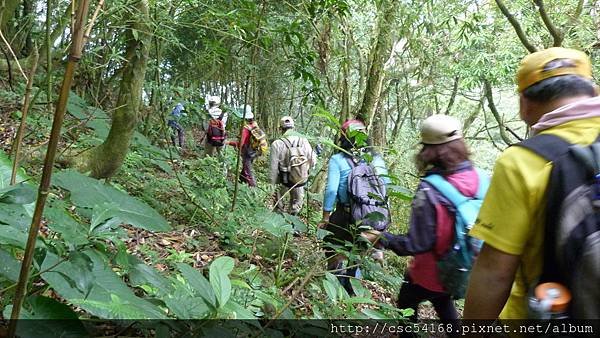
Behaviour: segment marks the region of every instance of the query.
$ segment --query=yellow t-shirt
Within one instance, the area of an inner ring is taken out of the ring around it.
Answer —
[[[486,244],[506,253],[520,256],[521,262],[516,274],[509,298],[500,316],[501,319],[527,319],[527,295],[529,288],[541,275],[543,248],[545,209],[545,193],[552,165],[540,156],[522,147],[515,146],[509,148],[502,153],[495,165],[490,187],[484,201],[477,221],[469,235],[485,240]],[[540,134],[550,134],[558,136],[572,143],[585,145],[593,143],[600,132],[600,118],[587,118],[589,119],[574,120],[545,130]]]

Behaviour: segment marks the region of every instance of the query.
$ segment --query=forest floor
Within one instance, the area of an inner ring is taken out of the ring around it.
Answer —
[[[263,214],[272,219],[270,209],[273,202],[273,187],[264,183],[268,175],[265,159],[258,160],[254,168],[259,185],[255,190],[240,185],[237,210],[233,213],[228,212],[235,173],[235,153],[231,148],[225,154],[227,177],[217,177],[215,170],[221,171],[222,165],[211,159],[202,159],[203,149],[199,145],[204,135],[197,129],[188,132],[188,144],[185,149],[171,152],[167,168],[145,158],[146,154],[134,148],[125,163],[120,174],[112,180],[111,184],[150,204],[168,220],[173,230],[166,232],[153,232],[122,224],[127,233],[125,244],[128,253],[137,257],[147,265],[166,275],[176,272],[178,263],[185,263],[199,270],[207,269],[217,258],[224,256],[236,257],[242,267],[257,267],[264,286],[275,285],[268,293],[291,308],[296,318],[313,318],[317,313],[324,318],[337,317],[354,317],[370,309],[376,309],[383,305],[393,309],[407,260],[388,252],[386,266],[369,273],[369,268],[365,267],[366,274],[360,282],[374,304],[341,305],[340,309],[332,308],[329,301],[323,298],[321,283],[312,281],[306,285],[301,285],[304,278],[314,270],[316,262],[324,257],[319,242],[315,225],[320,217],[321,204],[319,195],[308,194],[308,205],[295,222],[301,222],[306,229],[298,235],[276,239],[256,225],[255,215]],[[28,174],[34,177],[39,175],[45,136],[48,121],[42,121],[43,128],[28,133],[24,147],[24,160]],[[15,132],[14,120],[5,114],[0,114],[0,148],[9,154],[12,139]],[[437,318],[430,303],[423,303],[419,309],[419,317],[427,319]],[[75,142],[68,140],[74,136],[67,133],[60,146],[65,148]],[[319,268],[318,276],[325,276],[324,263]],[[53,292],[48,295],[58,296]]]

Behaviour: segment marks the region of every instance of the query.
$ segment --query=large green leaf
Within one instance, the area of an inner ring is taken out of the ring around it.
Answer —
[[[268,232],[277,237],[283,237],[285,234],[293,232],[293,227],[280,213],[275,213],[265,210],[256,216],[257,221],[255,226],[267,231]]]
[[[5,251],[0,249],[0,262],[2,262],[0,265],[0,275],[10,281],[17,282],[20,270],[21,263],[14,258],[11,254]]]
[[[22,309],[20,319],[28,319],[19,321],[17,328],[17,337],[64,337],[66,338],[85,337],[90,336],[83,325],[78,319],[77,314],[68,306],[59,302],[52,298],[41,296],[33,296],[27,298],[26,304],[29,309]],[[4,314],[5,318],[9,317],[12,310],[12,305],[5,307]]]
[[[234,261],[231,257],[223,256],[214,260],[209,267],[209,277],[210,283],[214,291],[219,307],[223,307],[227,302],[231,295],[231,282],[228,275],[234,269]]]
[[[44,216],[48,221],[48,227],[52,230],[60,234],[67,245],[72,248],[89,243],[87,230],[85,226],[73,218],[73,217],[67,210],[67,205],[62,200],[51,199],[44,212]]]
[[[36,193],[35,189],[31,186],[23,183],[19,183],[19,184],[9,187],[0,190],[0,203],[11,204],[20,204],[20,205],[33,203],[36,199]]]
[[[155,210],[146,204],[132,197],[125,193],[91,178],[74,171],[68,170],[55,174],[52,183],[71,192],[71,200],[76,206],[93,209],[95,215],[102,215],[103,219],[113,218],[121,222],[152,231],[169,231],[170,227],[166,220]]]
[[[175,289],[173,293],[163,298],[164,302],[172,313],[174,315],[179,319],[205,319],[210,312],[210,309],[203,298],[199,297],[194,297],[186,287],[180,282],[175,282]]]
[[[139,263],[134,266],[129,273],[130,284],[134,286],[141,286],[147,284],[157,289],[159,295],[164,294],[168,294],[173,291],[173,287],[170,281],[153,268],[147,265]]]
[[[210,282],[203,276],[201,272],[186,264],[182,263],[178,263],[177,266],[181,272],[187,283],[191,286],[193,290],[195,295],[201,297],[210,305],[215,309],[217,305],[217,300],[214,292]]]
[[[53,254],[48,252],[40,270],[50,270],[42,274],[42,278],[60,295],[68,301],[79,306],[90,313],[101,318],[118,319],[145,319],[166,318],[165,313],[155,305],[144,299],[137,297],[133,292],[112,269],[108,259],[95,250],[91,249],[81,252],[90,259],[78,259],[72,262],[68,260],[60,263],[60,258]],[[91,289],[87,290],[81,290],[90,278],[93,282]],[[91,271],[88,270],[89,261],[91,261]]]
[[[2,151],[0,151],[0,189],[4,189],[10,185],[10,180],[12,172],[12,160]],[[21,168],[17,171],[16,182],[19,183],[25,181],[29,179],[23,170]]]
[[[27,229],[30,225],[34,207],[35,191],[33,187],[28,183],[24,183],[10,187],[10,180],[12,169],[12,162],[4,152],[0,151],[0,198],[5,203],[0,203],[0,228],[2,223],[10,225],[18,229]],[[22,170],[18,170],[16,182],[23,182],[29,179]]]

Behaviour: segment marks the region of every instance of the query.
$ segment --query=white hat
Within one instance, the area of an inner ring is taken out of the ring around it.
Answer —
[[[208,110],[209,114],[212,118],[218,119],[221,115],[222,114],[222,110],[220,108],[216,107],[213,107]]]
[[[220,97],[218,96],[209,96],[208,98],[208,102],[209,104],[212,103],[215,105],[220,105],[221,101]]]
[[[458,139],[462,138],[461,125],[459,120],[451,116],[439,114],[440,115],[432,115],[424,120],[421,125],[421,140],[423,144],[429,144],[434,145],[446,143]]]
[[[283,128],[294,128],[294,121],[292,117],[290,116],[285,116],[280,119],[280,127]]]
[[[254,118],[254,114],[253,113],[250,105],[245,105],[245,111],[242,111],[242,117],[246,119],[252,119]]]

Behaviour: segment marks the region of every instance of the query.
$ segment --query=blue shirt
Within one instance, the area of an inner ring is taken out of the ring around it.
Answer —
[[[336,202],[337,201],[343,204],[349,204],[348,187],[348,176],[351,170],[350,165],[344,154],[340,152],[333,155],[330,160],[328,170],[327,184],[325,189],[323,206],[323,210],[328,212],[332,211]],[[388,173],[385,163],[382,157],[376,154],[371,162],[376,174],[380,176],[383,181],[386,185],[390,183],[389,177],[387,177]]]
[[[184,107],[182,103],[178,103],[173,110],[172,109],[171,115],[176,119],[180,118],[184,109]]]

